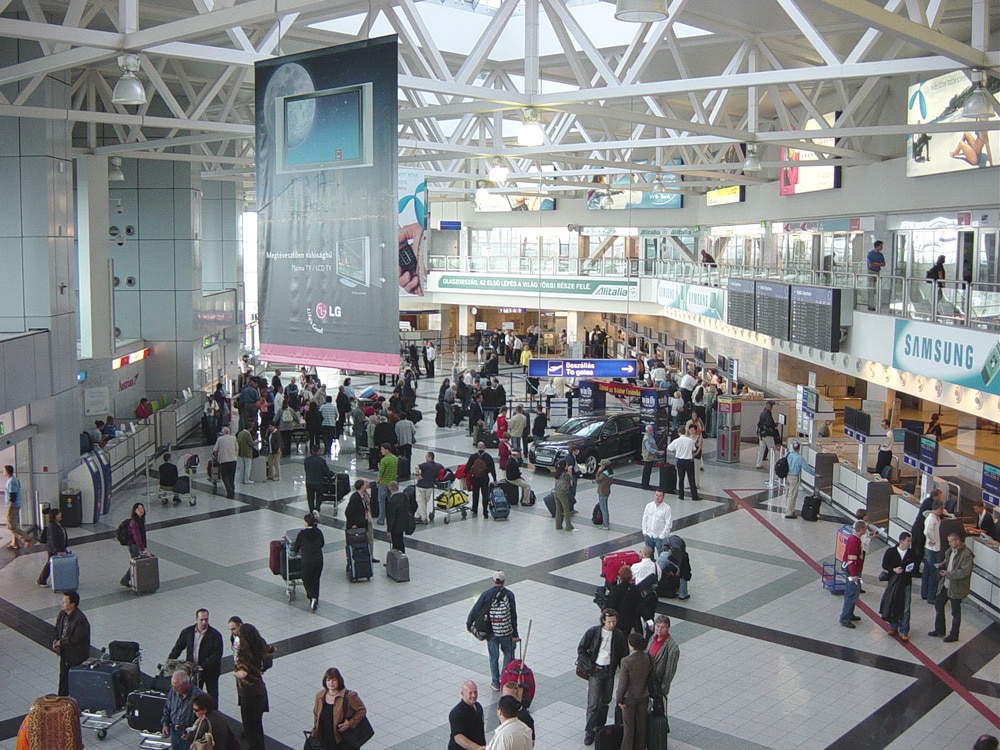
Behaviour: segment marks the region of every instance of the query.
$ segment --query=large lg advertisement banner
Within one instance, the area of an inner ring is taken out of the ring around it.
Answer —
[[[780,150],[780,160],[794,162],[796,166],[782,167],[779,174],[779,194],[783,196],[794,195],[840,187],[841,171],[839,166],[808,166],[808,162],[817,161],[821,158],[827,159],[827,155],[808,150],[782,146]],[[824,114],[825,125],[813,119],[806,121],[804,131],[817,130],[834,125],[838,113]],[[815,138],[810,141],[819,146],[835,146],[836,138]]]
[[[978,121],[965,119],[962,114],[963,105],[974,88],[964,71],[957,71],[909,86],[908,94],[907,124],[914,126],[914,131],[907,139],[906,175],[910,177],[983,168],[997,165],[1000,154],[1000,133],[977,128]],[[930,134],[919,130],[923,123],[961,122],[965,126],[960,132]],[[1000,91],[1000,79],[990,76],[986,87],[992,92]],[[995,115],[984,122],[994,122],[998,119]]]
[[[255,64],[259,297],[261,356],[266,360],[394,373],[398,368],[398,299],[404,276],[401,231],[397,223],[397,40],[389,37],[260,62]]]

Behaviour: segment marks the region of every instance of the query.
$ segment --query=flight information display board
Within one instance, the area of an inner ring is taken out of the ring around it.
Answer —
[[[727,324],[754,331],[754,316],[755,306],[754,301],[755,283],[752,279],[729,278],[727,284],[727,305],[726,320]]]
[[[1000,503],[1000,467],[988,463],[984,463],[983,467],[981,484],[982,488],[982,498],[984,502],[996,508]]]
[[[839,352],[840,342],[841,289],[810,286],[791,286],[791,297],[790,340],[795,343],[830,352]]]
[[[757,281],[755,285],[755,326],[754,330],[778,339],[789,340],[790,315],[790,285],[767,281]]]

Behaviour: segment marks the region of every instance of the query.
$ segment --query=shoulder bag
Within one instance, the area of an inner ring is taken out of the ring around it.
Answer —
[[[358,725],[340,733],[341,738],[340,745],[348,750],[358,750],[373,737],[374,733],[373,728],[366,715]],[[346,709],[350,691],[345,691],[345,709]],[[354,716],[352,711],[351,717],[347,717],[347,720]]]
[[[198,721],[195,727],[195,738],[191,744],[191,750],[215,750],[214,738],[210,730],[210,724],[208,730],[198,738],[198,733],[202,726],[207,720],[203,718]]]

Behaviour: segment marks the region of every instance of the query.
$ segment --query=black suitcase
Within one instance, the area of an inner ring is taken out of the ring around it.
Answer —
[[[435,423],[437,427],[445,427],[445,404],[442,402],[437,402],[435,409]]]
[[[453,406],[453,425],[458,426],[465,419],[467,415],[467,411],[461,406],[456,403]]]
[[[408,480],[411,474],[411,464],[409,456],[399,455],[401,456],[397,456],[397,481]]]
[[[418,508],[416,497],[416,485],[410,485],[403,489],[403,493],[406,497],[408,510],[411,515],[416,515]]]
[[[509,506],[512,507],[519,505],[520,497],[520,487],[517,486],[508,482],[501,482],[498,486],[501,488],[507,500]]]
[[[129,728],[135,731],[150,734],[159,734],[162,730],[162,715],[167,696],[163,693],[152,691],[131,692],[126,698],[126,720]]]
[[[407,412],[407,415],[411,421],[415,424],[419,423],[423,417],[422,411],[412,408]]]
[[[139,670],[136,664],[89,659],[80,665],[70,668],[68,681],[69,693],[78,703],[82,711],[97,713],[103,711],[109,715],[124,709],[127,695],[139,687]]]
[[[302,576],[302,560],[300,556],[296,555],[288,556],[288,544],[282,544],[280,551],[280,566],[282,579],[286,581],[291,580],[301,580]]]
[[[803,520],[814,522],[818,520],[822,500],[819,495],[809,495],[804,498],[802,508],[800,515]]]
[[[543,498],[543,502],[551,515],[554,519],[556,510],[555,505],[555,500],[553,492],[548,492]]]
[[[659,468],[658,488],[664,492],[675,494],[677,493],[677,474],[676,467],[672,464],[666,463]]]
[[[489,432],[481,431],[478,440],[484,443],[486,449],[496,449],[499,445],[499,438],[495,433]]]
[[[138,642],[128,641],[113,641],[109,643],[107,650],[108,656],[112,661],[123,662],[130,662],[139,663],[140,645]]]
[[[372,561],[365,529],[348,529],[346,533],[347,551],[347,574],[352,583],[362,579],[370,580],[373,574]]]
[[[381,452],[377,446],[370,446],[368,450],[368,465],[369,471],[378,472],[378,465],[381,458]]]
[[[624,736],[624,729],[623,725],[617,724],[611,724],[602,727],[597,730],[595,738],[595,750],[621,750]]]

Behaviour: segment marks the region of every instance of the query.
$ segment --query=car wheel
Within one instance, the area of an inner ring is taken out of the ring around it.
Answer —
[[[585,473],[589,475],[596,475],[598,466],[598,459],[596,454],[588,454],[584,460]]]

